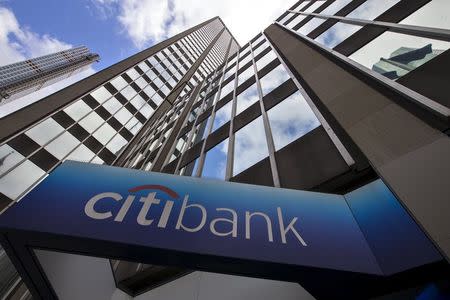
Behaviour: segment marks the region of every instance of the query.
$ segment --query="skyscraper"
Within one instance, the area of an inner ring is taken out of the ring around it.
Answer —
[[[383,183],[440,253],[434,260],[381,278],[376,276],[360,279],[371,287],[349,285],[340,287],[348,292],[348,297],[367,298],[385,295],[396,296],[395,291],[417,297],[431,283],[448,284],[450,246],[449,242],[448,181],[450,171],[448,129],[449,108],[447,67],[450,60],[450,23],[433,23],[437,11],[444,12],[442,1],[299,1],[272,24],[241,47],[219,18],[213,18],[147,49],[1,120],[0,179],[1,204],[5,209],[30,191],[64,160],[76,160],[136,169],[267,186],[345,195],[376,181]],[[306,299],[327,297],[343,283],[331,273],[314,270],[299,282],[308,292],[294,285],[194,272],[181,267],[168,267],[111,260],[117,286],[131,295],[147,292],[146,296],[175,299],[190,298],[186,291],[208,291],[208,284],[216,284],[218,297],[262,297],[267,293],[286,299],[299,295]],[[375,63],[401,47],[420,48],[429,44],[442,51],[420,65],[410,66],[410,71],[394,81],[370,69]],[[379,227],[395,230],[397,223],[388,213],[379,212],[383,219],[374,221],[375,227],[364,233],[368,241],[386,251],[375,258],[387,269],[405,258],[393,255],[397,250],[407,256],[413,252],[389,248],[394,243],[389,235],[380,238],[373,235]],[[26,289],[4,259],[4,274],[10,275],[3,290],[9,294],[22,292]],[[220,287],[219,282],[234,284]],[[375,206],[372,211],[384,209]],[[401,242],[406,248],[407,239]]]
[[[4,66],[0,66],[0,104],[4,104],[50,85],[58,81],[69,77],[85,69],[90,65],[100,59],[99,55],[90,52],[88,48],[81,46],[78,47],[23,61]]]

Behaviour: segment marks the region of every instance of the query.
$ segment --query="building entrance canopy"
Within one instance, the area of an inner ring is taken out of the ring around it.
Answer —
[[[34,251],[40,249],[141,262],[150,264],[169,265],[218,272],[299,282],[308,289],[314,289],[314,280],[328,280],[337,289],[345,290],[345,286],[338,287],[338,281],[355,280],[352,284],[391,277],[398,273],[441,261],[442,257],[384,184],[378,180],[345,195],[328,194],[266,187],[148,172],[68,161],[62,164],[22,200],[3,214],[0,219],[3,245],[32,292],[45,298],[56,297]]]

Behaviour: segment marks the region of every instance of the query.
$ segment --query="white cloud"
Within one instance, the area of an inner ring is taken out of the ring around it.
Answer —
[[[6,65],[27,59],[44,55],[64,50],[73,47],[73,46],[47,34],[41,35],[32,31],[31,29],[20,25],[13,12],[9,9],[4,7],[0,7],[0,65]],[[94,68],[90,67],[87,69],[68,78],[28,95],[1,106],[0,107],[0,118],[55,92],[95,72]]]
[[[180,32],[215,16],[220,16],[241,45],[246,42],[269,25],[282,13],[296,2],[295,0],[281,0],[277,1],[265,0],[230,0],[226,1],[220,0],[192,0],[188,1],[184,0],[92,0],[98,5],[114,7],[118,10],[117,18],[122,26],[124,31],[138,48],[143,48]]]

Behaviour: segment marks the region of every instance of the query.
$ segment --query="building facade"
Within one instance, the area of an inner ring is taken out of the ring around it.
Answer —
[[[220,19],[211,19],[137,54],[1,120],[0,133],[0,180],[1,204],[4,210],[25,195],[63,161],[68,159],[137,169],[291,189],[344,194],[379,179],[384,182],[442,255],[439,261],[401,275],[375,290],[359,291],[355,294],[360,297],[419,295],[427,283],[440,282],[449,276],[448,258],[450,254],[449,176],[450,172],[449,109],[448,84],[450,76],[446,70],[450,60],[450,22],[443,16],[449,4],[442,0],[393,1],[361,0],[338,0],[334,1],[299,1],[262,32],[240,47]],[[172,292],[194,284],[200,289],[208,289],[200,274],[180,268],[155,266],[114,260],[112,264],[117,286],[131,295],[137,295],[154,288],[149,295],[179,299]],[[3,294],[26,293],[26,288],[3,254]],[[390,77],[384,68],[377,68],[386,56],[391,66],[401,67],[401,71]],[[309,285],[304,297],[324,297],[325,284],[316,290]],[[218,281],[234,282],[231,276],[204,275]],[[272,286],[262,281],[249,283],[249,289],[258,290],[258,285]],[[173,290],[163,288],[168,281]],[[232,295],[232,291],[222,291],[226,295]]]
[[[99,54],[91,53],[88,48],[81,46],[75,48],[62,51],[55,53],[0,67],[0,104],[4,104],[31,93],[82,71],[92,64],[100,59]]]

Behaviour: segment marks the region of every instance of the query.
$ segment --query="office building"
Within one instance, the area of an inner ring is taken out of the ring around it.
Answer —
[[[439,254],[438,258],[380,279],[355,275],[358,284],[340,287],[348,290],[348,298],[417,297],[427,292],[430,284],[441,294],[443,286],[448,286],[450,246],[449,184],[450,165],[448,69],[450,61],[450,24],[444,16],[449,7],[446,1],[436,0],[405,1],[339,0],[335,1],[299,1],[280,16],[274,23],[243,45],[239,45],[219,18],[208,20],[4,118],[0,127],[0,172],[0,203],[5,210],[29,192],[65,159],[141,170],[207,178],[257,185],[344,195],[381,179]],[[111,263],[117,287],[138,299],[152,296],[156,299],[194,299],[211,285],[216,287],[217,297],[259,297],[276,294],[280,299],[294,299],[296,293],[305,299],[326,298],[341,284],[339,277],[326,272],[298,281],[306,291],[295,283],[284,283],[200,272],[177,266],[166,267],[114,259]],[[5,258],[2,263],[8,279],[2,289],[8,295],[27,293],[25,286]],[[375,67],[383,57],[390,57],[391,65],[407,65],[393,77]],[[386,224],[389,215],[379,221],[394,230],[396,223]],[[411,63],[414,55],[427,58],[419,63]],[[376,258],[382,262],[388,260],[388,256]]]
[[[84,70],[92,64],[100,59],[98,54],[91,53],[89,49],[83,46],[78,47],[23,61],[4,66],[0,66],[0,104],[4,104],[41,89],[63,79],[67,78]]]

